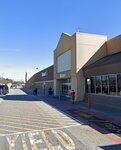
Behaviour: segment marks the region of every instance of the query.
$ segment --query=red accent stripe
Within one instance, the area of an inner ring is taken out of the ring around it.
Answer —
[[[96,127],[92,126],[89,125],[89,121],[85,120],[81,118],[80,121],[87,125],[91,128],[96,130],[102,134],[109,139],[117,144],[121,144],[121,138],[117,138],[105,133],[107,131],[104,131],[104,129],[97,126]]]
[[[106,137],[110,139],[114,142],[118,144],[121,144],[121,139],[114,137],[108,134],[104,134]]]

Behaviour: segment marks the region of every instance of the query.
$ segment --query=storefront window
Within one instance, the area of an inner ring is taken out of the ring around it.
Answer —
[[[110,95],[121,96],[121,74],[111,74],[109,75],[103,75],[99,76],[91,77],[86,78],[86,92],[91,93],[101,94]]]
[[[95,77],[91,77],[91,93],[95,93]]]
[[[110,95],[116,95],[116,75],[109,75],[109,91]]]
[[[102,94],[108,94],[108,76],[104,75],[102,77]]]
[[[102,88],[101,80],[101,76],[97,76],[95,77],[96,87],[96,93],[102,93],[101,87]]]
[[[121,74],[118,74],[117,77],[117,81],[118,91],[118,95],[121,96]]]

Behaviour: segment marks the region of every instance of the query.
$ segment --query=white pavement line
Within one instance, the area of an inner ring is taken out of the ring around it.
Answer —
[[[47,119],[47,120],[56,120],[51,118],[50,117],[49,113],[47,117],[45,113],[45,116],[39,116],[39,117],[36,117],[36,116],[26,116],[24,115],[24,118],[23,119],[34,119],[34,120],[38,120],[38,119],[41,120],[41,118],[45,118],[45,120]],[[16,116],[15,115],[13,116],[13,114],[12,115],[9,114],[9,115],[8,114],[3,114],[4,115],[0,114],[0,117],[6,116],[6,117],[10,117],[14,119],[14,118],[20,118],[21,117],[20,115],[19,116]],[[53,114],[54,118],[58,119],[58,120],[64,119],[65,121],[69,121],[70,120],[70,121],[74,121],[71,119],[69,117],[63,118],[62,117],[55,117]],[[23,117],[23,116],[22,117]]]
[[[11,130],[7,129],[0,128],[0,131],[3,131],[12,132],[12,135],[14,131],[15,132],[17,131],[13,130],[9,129]],[[6,134],[5,133],[5,135],[6,135]]]
[[[65,115],[66,116],[67,116],[71,119],[72,119],[81,124],[85,124],[84,123],[78,120],[66,113],[62,111],[57,109],[56,111],[61,113]],[[37,105],[41,108],[39,104],[37,102]],[[56,109],[52,107],[51,109]],[[46,103],[46,105],[47,105],[47,104]]]
[[[32,120],[32,121],[27,121],[29,120],[28,119],[24,120],[26,119],[22,120],[20,120],[14,119],[16,120],[9,118],[4,118],[4,122],[5,121],[9,123],[10,121],[15,121],[19,123],[19,121],[21,125],[24,121],[24,123],[30,122],[28,123],[32,123],[34,122],[31,122],[34,121],[35,125],[36,124],[41,125],[47,125],[56,126],[60,126],[60,123],[58,122],[55,120],[51,121],[51,122],[49,121],[50,122],[43,120],[45,121],[42,120],[44,122],[40,122],[42,121],[40,120],[35,122],[36,121]],[[68,124],[76,124],[74,123],[65,123]],[[53,122],[54,121],[55,121],[57,122]],[[1,122],[1,121],[0,120],[0,122]],[[13,123],[14,123],[15,122],[13,122]],[[52,123],[52,124],[51,125],[51,123]],[[29,127],[29,124],[28,125]]]
[[[54,130],[63,129],[67,129],[73,127],[82,126],[79,124],[75,124],[77,125],[66,126],[62,127],[50,128],[38,130],[34,130],[22,132],[18,132],[10,134],[5,134],[6,135],[5,136],[12,135],[21,134],[25,134],[33,132],[38,132],[45,131]],[[0,136],[1,137],[5,137],[4,136],[5,135],[2,136]]]
[[[48,124],[41,123],[43,124],[38,123],[38,125],[34,124],[26,124],[13,122],[8,121],[6,122],[0,121],[0,123],[7,123],[7,125],[5,124],[1,124],[5,126],[8,126],[9,124],[16,128],[15,124],[16,125],[19,125],[17,127],[19,127],[23,129],[24,129],[24,126],[29,126],[31,128],[31,127],[34,128],[44,128],[42,129],[46,128],[41,126],[44,125],[45,126],[49,124],[47,123]],[[56,125],[55,123],[55,126],[59,126],[61,125]],[[26,129],[30,130],[27,128],[29,127],[25,128]],[[53,126],[54,126],[54,125],[53,124]],[[32,130],[33,129],[31,129],[31,130]],[[1,126],[1,125],[0,125],[0,126]]]
[[[10,127],[11,129],[9,130],[13,129],[17,129],[16,130],[18,129],[25,130],[30,130],[31,132],[32,129],[21,127],[8,125],[0,125],[0,129],[4,129],[1,127]],[[4,130],[6,130],[5,128]]]

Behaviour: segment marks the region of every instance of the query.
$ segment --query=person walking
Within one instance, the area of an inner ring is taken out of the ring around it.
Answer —
[[[36,88],[35,87],[34,94],[37,96],[38,89]]]
[[[75,92],[76,91],[72,90],[70,95],[71,95],[72,102],[74,105],[75,99]]]

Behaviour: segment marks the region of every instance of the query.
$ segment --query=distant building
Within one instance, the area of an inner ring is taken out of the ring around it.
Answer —
[[[53,74],[54,70],[52,69],[54,69],[53,65],[35,74],[27,81],[26,86],[26,87],[32,89],[33,91],[36,87],[37,88],[39,93],[42,94],[46,94],[48,93],[48,89],[51,87],[52,89],[54,85],[54,78]]]

